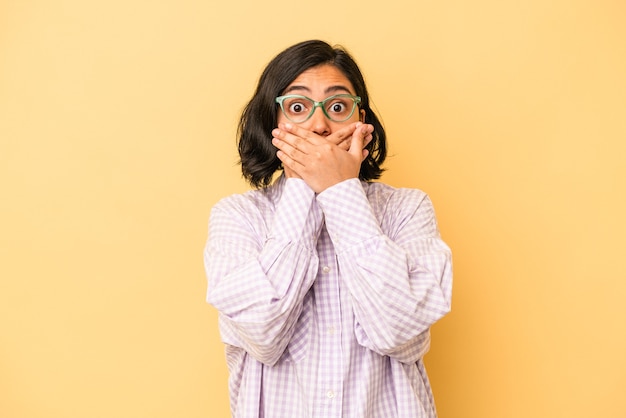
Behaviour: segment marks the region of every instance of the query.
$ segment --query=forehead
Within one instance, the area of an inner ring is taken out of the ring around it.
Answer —
[[[312,91],[319,90],[324,90],[330,87],[343,87],[351,93],[354,94],[354,89],[351,83],[341,70],[334,66],[329,64],[325,64],[310,68],[299,74],[287,88],[288,89],[295,86],[302,86]]]

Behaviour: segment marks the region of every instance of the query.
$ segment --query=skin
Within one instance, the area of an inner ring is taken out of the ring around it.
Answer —
[[[296,124],[289,121],[280,111],[277,121],[278,127],[272,131],[272,144],[278,148],[277,156],[282,162],[286,178],[300,178],[317,193],[321,193],[329,187],[349,179],[358,177],[361,164],[368,154],[364,147],[372,140],[373,125],[362,123],[366,114],[363,110],[355,111],[351,118],[343,122],[333,122],[324,115],[322,109],[316,108],[314,114],[307,121]],[[333,66],[327,64],[308,69],[300,74],[287,88],[283,94],[301,94],[320,102],[333,94],[347,93],[355,95],[353,86],[340,70]]]

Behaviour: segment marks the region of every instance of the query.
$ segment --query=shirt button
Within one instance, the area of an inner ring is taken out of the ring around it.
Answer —
[[[330,335],[334,335],[335,333],[335,328],[333,326],[329,326],[328,329],[328,334]]]
[[[329,399],[333,399],[335,396],[335,395],[334,391],[330,390],[326,393],[326,395]]]
[[[330,272],[331,268],[328,266],[324,266],[322,269],[322,273],[324,274],[328,274]]]

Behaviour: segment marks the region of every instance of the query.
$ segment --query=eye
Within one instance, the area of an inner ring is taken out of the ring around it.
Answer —
[[[325,106],[327,113],[336,115],[342,117],[351,111],[353,103],[350,98],[340,96],[336,97],[332,97],[329,101]]]
[[[292,102],[288,104],[288,109],[290,113],[294,114],[298,114],[306,111],[306,106],[301,102],[299,102],[295,101],[297,102]]]
[[[329,111],[333,112],[334,113],[340,113],[344,112],[347,108],[347,106],[345,103],[341,102],[338,101],[331,104]]]

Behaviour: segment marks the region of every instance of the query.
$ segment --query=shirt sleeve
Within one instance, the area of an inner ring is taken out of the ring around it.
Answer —
[[[374,196],[374,199],[386,199],[385,203],[377,200],[375,212],[359,180],[351,179],[338,184],[319,194],[317,199],[324,214],[327,229],[335,247],[340,273],[351,295],[356,319],[355,330],[357,341],[362,345],[382,355],[387,355],[405,363],[415,362],[427,352],[430,340],[429,333],[430,326],[450,311],[452,282],[451,253],[449,247],[441,240],[431,201],[422,191],[407,189],[396,189],[390,195]]]
[[[272,365],[278,361],[288,344],[302,309],[302,300],[316,278],[318,263],[315,246],[322,222],[322,214],[315,201],[314,192],[300,179],[287,179],[270,223],[255,204],[240,195],[218,203],[212,210],[209,225],[209,237],[203,254],[208,281],[207,301],[219,311],[220,329],[223,341],[227,344],[243,348],[260,362]]]

